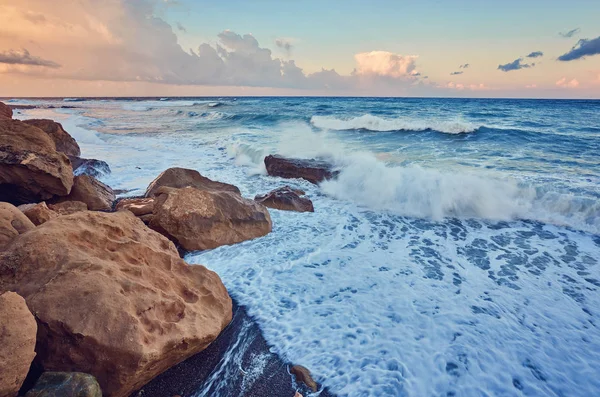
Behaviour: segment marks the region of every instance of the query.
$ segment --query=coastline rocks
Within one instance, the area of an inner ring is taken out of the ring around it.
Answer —
[[[264,160],[268,175],[290,179],[299,178],[304,179],[314,184],[317,184],[325,180],[334,178],[338,175],[338,171],[333,171],[331,164],[323,161],[312,159],[296,159],[286,158],[275,155],[268,155]]]
[[[218,275],[202,266],[189,266],[180,258],[174,244],[148,228],[129,211],[107,213],[86,211],[54,219],[21,236],[11,244],[8,250],[0,255],[0,291],[13,290],[22,295],[38,321],[37,361],[46,371],[77,371],[94,375],[106,396],[125,397],[165,370],[207,347],[231,320],[232,302]]]
[[[12,119],[13,113],[12,108],[2,102],[0,102],[0,119],[6,118],[7,119]]]
[[[115,211],[126,210],[132,212],[135,216],[140,217],[146,215],[152,214],[155,203],[155,198],[125,198],[118,201],[115,207]]]
[[[102,397],[102,392],[97,381],[92,375],[76,372],[44,372],[37,381],[32,389],[28,391],[25,397]]]
[[[13,239],[19,235],[31,230],[35,229],[35,225],[16,207],[11,204],[3,202],[0,202],[0,251],[7,247]]]
[[[94,211],[111,211],[113,202],[116,198],[112,189],[108,186],[89,175],[74,176],[74,181],[72,189],[69,195],[53,200],[57,203],[65,201],[77,201],[85,203],[88,209]]]
[[[44,119],[31,119],[22,121],[25,123],[41,129],[54,141],[56,147],[56,151],[61,152],[69,156],[80,156],[80,148],[74,138],[64,130],[61,124],[52,120]]]
[[[162,187],[178,188],[191,187],[201,190],[226,191],[241,194],[239,189],[236,186],[211,180],[201,175],[198,171],[189,169],[174,167],[166,170],[158,176],[155,180],[151,182],[146,191],[145,197],[151,197],[155,196],[158,190]]]
[[[180,244],[185,250],[204,250],[237,243],[266,235],[271,231],[272,227],[271,219],[268,211],[265,207],[251,200],[246,199],[235,193],[224,191],[218,191],[200,190],[190,187],[179,189],[163,187],[156,192],[157,196],[150,227]]]
[[[58,213],[48,208],[45,202],[34,204],[25,204],[18,207],[18,208],[36,227],[58,216]]]
[[[288,211],[307,212],[314,212],[314,207],[312,201],[306,197],[300,197],[305,195],[304,191],[293,189],[287,186],[273,190],[265,195],[257,195],[254,200],[259,203],[269,208],[271,208]]]
[[[48,204],[49,209],[56,212],[60,215],[68,215],[73,214],[77,212],[85,211],[89,210],[86,203],[78,201],[64,201],[58,203],[52,204]]]
[[[35,355],[37,325],[23,298],[14,292],[6,292],[0,296],[0,396],[7,397],[16,396],[27,375]]]
[[[111,172],[109,165],[104,161],[93,159],[87,159],[74,156],[68,156],[71,162],[73,170],[75,175],[89,175],[97,178],[104,175],[110,174]]]
[[[306,368],[300,365],[295,365],[290,369],[290,373],[296,377],[296,380],[299,384],[300,382],[304,384],[308,387],[315,393],[318,389],[317,384],[312,377],[310,371]]]
[[[0,200],[7,201],[17,205],[45,200],[57,195],[61,196],[69,194],[73,183],[73,173],[71,165],[65,154],[55,151],[55,144],[45,132],[37,128],[16,120],[0,119]]]

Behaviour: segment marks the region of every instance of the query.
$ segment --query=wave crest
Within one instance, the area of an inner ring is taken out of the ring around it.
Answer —
[[[330,116],[313,116],[310,123],[317,128],[342,131],[345,130],[364,130],[378,132],[405,131],[436,131],[449,134],[454,134],[471,133],[477,131],[480,127],[468,122],[461,121],[437,120],[386,119],[373,115],[368,114],[358,117],[343,119]]]

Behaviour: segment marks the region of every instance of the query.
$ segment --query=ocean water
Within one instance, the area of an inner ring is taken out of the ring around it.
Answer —
[[[273,232],[266,237],[205,252],[189,253],[186,261],[203,264],[219,273],[230,293],[255,317],[274,350],[290,361],[308,367],[322,384],[341,396],[600,396],[600,101],[337,98],[243,98],[71,99],[13,100],[22,104],[68,106],[70,108],[18,110],[18,118],[45,117],[59,120],[82,146],[82,156],[107,160],[113,171],[103,180],[114,188],[130,190],[125,195],[141,195],[150,181],[169,166],[192,167],[210,178],[237,185],[246,198],[286,185],[304,189],[315,205],[315,214],[272,211]],[[266,176],[262,158],[273,153],[296,157],[325,157],[341,171],[339,178],[316,186],[300,180],[285,180]]]

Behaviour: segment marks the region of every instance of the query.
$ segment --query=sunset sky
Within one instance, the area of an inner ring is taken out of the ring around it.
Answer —
[[[370,0],[318,1],[244,0],[213,1],[195,0],[0,0],[0,97],[37,96],[318,95],[600,98],[600,0],[502,0],[432,0],[412,1]]]

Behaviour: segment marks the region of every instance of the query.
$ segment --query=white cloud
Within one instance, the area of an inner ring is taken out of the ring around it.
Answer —
[[[556,86],[563,88],[575,88],[579,87],[580,84],[578,80],[574,79],[567,81],[567,77],[563,77],[563,78],[559,80],[556,82]]]
[[[374,51],[356,54],[355,59],[357,64],[356,73],[358,75],[400,78],[416,75],[416,59],[419,57],[414,55],[406,56],[384,51]]]

